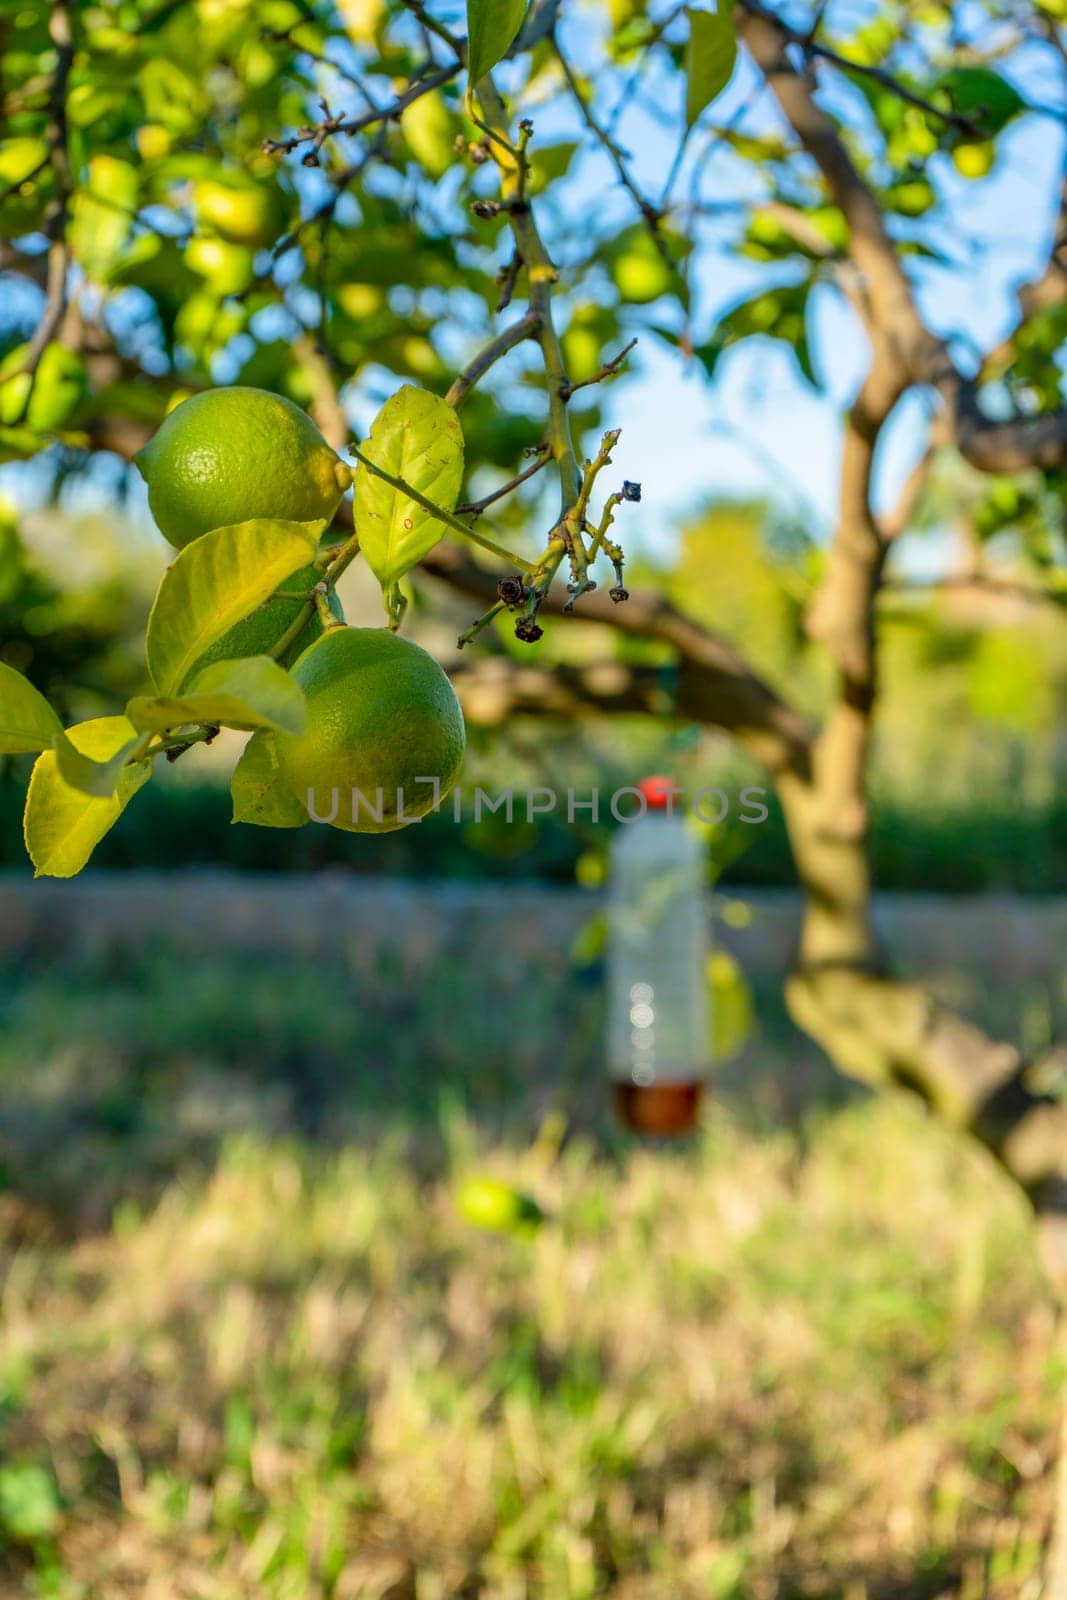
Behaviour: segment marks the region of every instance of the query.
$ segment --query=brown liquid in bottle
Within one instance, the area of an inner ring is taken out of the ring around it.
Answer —
[[[700,1080],[640,1086],[630,1081],[617,1080],[613,1084],[616,1114],[626,1128],[635,1133],[664,1136],[680,1135],[691,1130],[696,1123],[702,1096],[703,1084]]]

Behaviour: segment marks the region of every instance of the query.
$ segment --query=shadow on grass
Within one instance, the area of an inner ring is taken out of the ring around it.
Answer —
[[[221,1141],[236,1133],[293,1134],[330,1144],[405,1129],[427,1171],[439,1165],[441,1107],[459,1106],[494,1137],[528,1140],[548,1110],[561,1106],[576,1131],[593,1131],[609,1146],[619,1142],[607,1118],[602,1055],[602,999],[599,981],[582,981],[565,956],[546,949],[532,967],[507,948],[481,948],[473,959],[460,952],[367,945],[323,957],[243,950],[200,957],[158,942],[148,947],[44,956],[0,968],[0,1184],[74,1228],[105,1227],[115,1204],[126,1195],[151,1196],[179,1169],[208,1169]],[[727,1094],[742,1089],[749,1120],[794,1121],[815,1103],[840,1103],[851,1095],[812,1047],[794,1034],[774,990],[760,996],[761,1036],[719,1082]]]

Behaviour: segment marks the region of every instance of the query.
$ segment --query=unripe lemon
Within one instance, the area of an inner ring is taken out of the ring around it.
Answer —
[[[168,154],[172,147],[172,137],[167,128],[159,123],[147,123],[138,128],[133,135],[137,151],[142,160],[149,161],[160,159]]]
[[[185,400],[169,413],[154,436],[134,459],[149,488],[149,505],[162,534],[179,549],[211,529],[260,518],[305,521],[331,519],[352,476],[348,468],[328,445],[310,418],[290,400],[261,389],[236,386],[202,392]]]
[[[996,146],[992,140],[962,144],[952,151],[952,160],[961,175],[969,179],[980,179],[988,175],[994,164],[996,156]]]
[[[623,299],[632,304],[648,304],[674,288],[675,280],[670,267],[659,252],[655,243],[647,232],[639,232],[634,235],[625,252],[618,255],[612,264],[612,273],[616,285]]]
[[[307,696],[307,730],[303,735],[277,734],[277,748],[282,774],[291,791],[313,817],[349,832],[378,833],[394,831],[425,815],[455,784],[465,748],[465,729],[461,710],[451,683],[437,661],[419,646],[384,629],[340,627],[329,630],[296,661],[291,674]]]
[[[223,659],[243,658],[270,653],[296,620],[305,603],[299,599],[273,598],[232,627],[198,660],[198,668]],[[283,659],[289,659],[305,650],[322,635],[323,626],[316,609]],[[281,590],[298,594],[309,592],[321,575],[309,564],[278,585]],[[343,621],[343,612],[335,591],[330,590],[330,607],[339,621]]]
[[[911,218],[919,218],[936,205],[936,194],[928,179],[918,177],[901,181],[888,190],[886,197],[891,209],[901,215]]]
[[[231,243],[218,236],[193,236],[186,247],[183,258],[187,266],[210,284],[213,291],[220,297],[243,292],[251,283],[254,275],[254,260],[252,251],[245,246]]]
[[[471,1175],[459,1182],[454,1192],[455,1204],[461,1216],[471,1224],[489,1231],[524,1234],[533,1233],[545,1219],[545,1214],[533,1197],[496,1178],[483,1175]]]
[[[275,230],[274,204],[271,192],[252,183],[229,183],[205,179],[194,186],[194,202],[200,223],[231,243],[259,247],[269,242]]]

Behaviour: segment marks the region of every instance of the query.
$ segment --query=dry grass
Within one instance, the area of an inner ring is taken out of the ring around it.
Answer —
[[[56,1489],[37,1534],[0,1541],[0,1594],[152,1600],[446,1600],[588,1600],[785,1600],[790,1597],[998,1600],[1032,1595],[1048,1510],[1057,1388],[1052,1312],[1041,1288],[1023,1207],[981,1154],[962,1149],[906,1102],[861,1105],[819,1122],[808,1135],[753,1136],[716,1111],[698,1147],[675,1154],[634,1149],[612,1157],[580,1141],[552,1163],[527,1150],[490,1149],[458,1119],[445,1129],[449,1172],[427,1180],[399,1140],[327,1153],[281,1143],[231,1143],[211,1177],[172,1183],[149,1215],[121,1209],[111,1232],[65,1246],[45,1239],[8,1248],[0,1341],[0,1517],[4,1472],[42,1466]],[[484,1165],[533,1189],[552,1217],[533,1240],[477,1234],[455,1214],[449,1176]]]

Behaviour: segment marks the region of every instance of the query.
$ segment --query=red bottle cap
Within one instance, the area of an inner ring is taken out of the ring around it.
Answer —
[[[667,810],[671,806],[672,800],[679,792],[677,784],[672,778],[660,775],[646,777],[637,786],[649,810]]]

